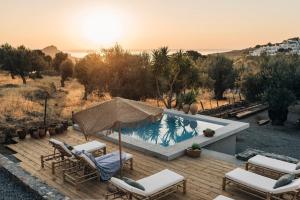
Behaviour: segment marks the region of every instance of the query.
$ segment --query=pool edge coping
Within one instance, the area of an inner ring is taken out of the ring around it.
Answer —
[[[2,167],[6,170],[13,176],[23,183],[26,186],[30,189],[35,192],[39,195],[44,199],[55,200],[69,200],[70,198],[60,192],[56,189],[50,186],[46,183],[38,178],[32,175],[22,168],[19,164],[12,161],[4,155],[0,154],[0,167]]]
[[[194,115],[186,114],[181,111],[170,109],[164,109],[164,113],[177,115],[188,118],[196,119],[208,122],[220,124],[225,126],[216,130],[216,135],[212,138],[206,138],[202,136],[197,136],[195,137],[168,147],[162,147],[162,146],[150,143],[147,143],[131,137],[122,135],[122,144],[126,147],[154,156],[166,160],[172,160],[184,155],[185,149],[190,146],[194,143],[201,143],[201,147],[204,147],[208,145],[224,139],[238,133],[243,130],[247,129],[249,127],[249,123],[247,123],[231,120],[224,119],[203,115],[198,114]],[[118,133],[112,133],[112,134],[105,136],[105,134],[99,134],[99,136],[106,140],[114,143],[118,143]],[[225,131],[227,133],[220,133]]]

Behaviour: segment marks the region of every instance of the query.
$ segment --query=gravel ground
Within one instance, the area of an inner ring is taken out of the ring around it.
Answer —
[[[5,169],[0,166],[0,200],[18,200],[16,199],[23,200],[37,200],[42,199],[41,197],[31,191],[25,186],[17,180],[10,175]]]
[[[251,123],[250,124],[250,128],[242,132],[239,135],[237,139],[237,154],[249,148],[253,148],[265,151],[270,153],[274,153],[288,156],[300,159],[300,128],[295,125],[296,121],[300,118],[300,105],[297,105],[290,108],[288,119],[284,126],[272,126],[271,123],[262,126],[258,126],[256,122],[258,117],[264,118],[268,118],[267,111],[254,115],[240,121]]]

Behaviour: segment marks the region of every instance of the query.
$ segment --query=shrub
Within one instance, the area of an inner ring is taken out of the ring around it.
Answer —
[[[194,91],[196,90],[192,90],[190,91],[185,94],[183,94],[181,98],[182,98],[182,102],[185,104],[191,105],[191,104],[196,102],[197,100],[198,92]]]
[[[233,67],[233,61],[223,56],[210,56],[205,60],[203,64],[207,71],[209,78],[213,80],[213,87],[215,98],[218,100],[223,99],[223,94],[225,90],[233,87],[234,85],[236,74]]]
[[[63,83],[67,80],[66,79],[73,76],[73,72],[74,66],[73,62],[71,60],[67,59],[68,60],[63,61],[60,66],[61,83],[61,87],[64,87],[65,84]]]
[[[196,149],[201,150],[201,148],[199,144],[195,143],[193,143],[191,147],[193,150],[198,150]]]
[[[267,101],[269,105],[269,108],[268,113],[273,125],[283,125],[284,123],[287,119],[288,111],[288,107],[296,100],[295,96],[290,90],[283,88],[271,88],[266,91],[264,98],[266,102]]]

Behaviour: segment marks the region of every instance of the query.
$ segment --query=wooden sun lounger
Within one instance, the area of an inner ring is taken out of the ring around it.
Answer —
[[[284,197],[288,196],[288,198],[294,200],[299,196],[300,179],[296,179],[290,184],[274,189],[273,190],[274,183],[275,185],[276,180],[256,174],[245,170],[240,168],[237,168],[227,173],[223,179],[222,189],[225,190],[227,185],[231,184],[237,186],[236,188],[250,195],[257,197],[257,198],[269,200],[274,199],[281,200],[285,199]]]
[[[71,184],[75,186],[77,190],[81,189],[79,187],[82,183],[95,179],[99,179],[100,181],[100,173],[97,168],[95,164],[88,157],[83,154],[79,155],[81,156],[75,155],[74,155],[79,161],[76,165],[69,168],[65,168],[63,171],[63,181],[69,182]],[[133,155],[128,153],[122,152],[126,154],[125,161],[123,164],[123,167],[127,165],[129,165],[131,170],[133,170]]]
[[[270,172],[277,176],[278,177],[285,174],[295,174],[297,178],[298,177],[300,176],[300,169],[296,170],[296,164],[291,163],[275,159],[260,155],[256,155],[247,161],[245,168],[247,170],[260,171],[264,174],[268,173],[266,172]]]
[[[218,196],[212,200],[234,200],[234,199],[221,195]]]
[[[177,192],[178,188],[182,188],[183,194],[186,194],[186,179],[182,176],[170,170],[166,169],[153,175],[136,181],[145,187],[145,191],[135,188],[129,185],[122,180],[117,178],[111,178],[110,183],[116,187],[116,191],[106,195],[106,199],[114,199],[126,197],[128,199],[149,200],[160,199],[169,195],[173,193]]]
[[[55,139],[51,139],[50,138],[49,143],[53,146],[54,150],[53,154],[45,155],[41,155],[41,168],[43,168],[46,166],[51,168],[52,172],[52,174],[55,174],[57,168],[69,168],[77,162],[79,160],[73,159],[73,154],[62,142]],[[103,143],[96,141],[92,141],[86,143],[74,146],[74,150],[79,151],[85,150],[86,151],[94,154],[94,153],[98,155],[106,154],[106,145]]]

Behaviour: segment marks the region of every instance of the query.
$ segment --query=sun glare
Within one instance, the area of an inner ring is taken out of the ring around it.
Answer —
[[[117,42],[121,36],[121,23],[117,16],[112,13],[106,12],[98,12],[96,13],[90,13],[83,18],[83,24],[82,29],[84,33],[84,35],[89,41],[94,43],[97,45],[111,45]]]

